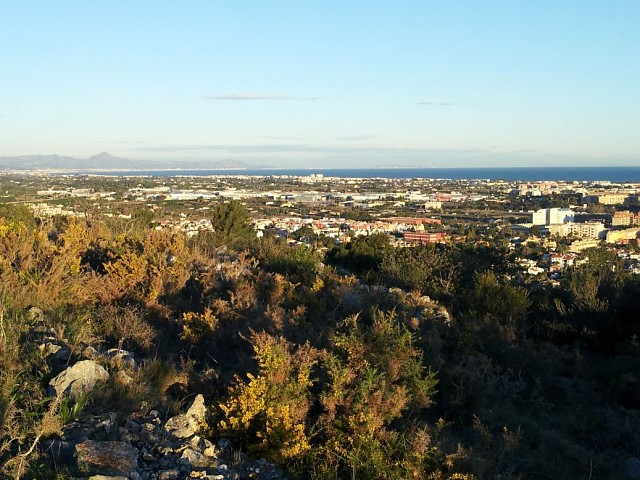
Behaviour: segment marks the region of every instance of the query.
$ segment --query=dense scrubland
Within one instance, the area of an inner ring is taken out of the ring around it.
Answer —
[[[458,244],[395,249],[380,235],[333,247],[324,257],[308,246],[290,246],[283,240],[269,235],[256,239],[241,204],[221,204],[212,214],[216,231],[187,239],[183,234],[153,229],[143,221],[57,219],[37,220],[20,208],[3,208],[0,223],[0,472],[8,477],[53,478],[69,474],[49,462],[38,445],[59,433],[74,402],[49,396],[47,386],[54,372],[30,335],[33,319],[28,307],[40,308],[45,322],[70,344],[69,363],[88,345],[103,349],[116,347],[133,352],[142,365],[127,372],[134,382],[121,382],[114,376],[73,411],[73,416],[93,416],[114,410],[122,420],[132,413],[157,409],[168,417],[194,395],[202,392],[212,412],[202,430],[210,439],[230,438],[235,449],[280,463],[290,479],[435,479],[624,478],[626,460],[640,453],[640,281],[622,271],[615,256],[592,250],[587,264],[573,269],[559,288],[510,282],[510,252],[498,245]]]

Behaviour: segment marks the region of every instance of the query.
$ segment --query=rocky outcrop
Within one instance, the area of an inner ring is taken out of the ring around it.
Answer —
[[[127,442],[107,441],[97,441],[87,440],[75,446],[75,452],[77,467],[81,473],[89,474],[94,473],[110,475],[128,475],[138,469],[138,453],[137,449]]]
[[[60,396],[67,395],[73,399],[77,399],[84,394],[92,391],[97,382],[109,379],[109,374],[104,367],[91,360],[83,360],[64,370],[50,381],[50,389],[52,395]]]
[[[170,434],[178,438],[187,438],[193,436],[201,427],[205,421],[207,412],[206,407],[204,403],[204,399],[202,395],[197,395],[192,404],[185,414],[176,416],[168,420],[165,426],[165,430]]]
[[[197,395],[184,413],[165,419],[160,411],[154,410],[145,415],[136,413],[122,420],[113,412],[73,420],[65,426],[58,437],[44,440],[39,445],[41,452],[50,459],[52,465],[76,475],[77,479],[110,480],[178,480],[194,478],[209,480],[238,480],[242,479],[269,480],[282,479],[283,473],[279,467],[263,459],[252,460],[244,453],[234,450],[228,440],[220,440],[215,444],[202,436],[200,432],[207,419],[208,412],[203,395]],[[32,321],[30,337],[40,350],[44,359],[51,365],[53,372],[60,372],[49,383],[52,396],[69,396],[73,401],[98,387],[99,383],[108,379],[110,375],[98,362],[108,366],[118,384],[128,384],[134,381],[127,372],[136,371],[142,365],[131,352],[120,349],[108,349],[80,344],[71,349],[67,340],[61,338],[53,328],[47,326],[41,309],[33,308],[28,311]]]
[[[220,440],[215,444],[198,434],[207,415],[204,398],[198,394],[186,412],[163,421],[161,413],[155,410],[144,416],[135,414],[118,423],[115,414],[109,414],[102,418],[88,418],[70,423],[58,438],[43,443],[44,450],[58,467],[64,467],[83,476],[77,478],[144,480],[179,480],[197,478],[208,480],[238,480],[243,479],[266,480],[283,479],[283,472],[278,466],[263,459],[251,460],[246,454],[234,450],[228,440]]]

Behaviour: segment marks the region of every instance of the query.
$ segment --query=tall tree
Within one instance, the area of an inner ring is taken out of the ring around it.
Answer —
[[[216,239],[219,243],[234,246],[244,244],[256,236],[251,223],[251,218],[248,210],[241,202],[234,200],[218,204],[214,210],[211,221],[214,229]]]

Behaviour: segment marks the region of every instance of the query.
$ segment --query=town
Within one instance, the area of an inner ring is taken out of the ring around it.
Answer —
[[[349,242],[355,237],[382,234],[392,246],[409,248],[415,245],[471,242],[504,247],[513,254],[513,275],[527,281],[531,280],[556,285],[566,269],[588,261],[589,249],[600,248],[612,250],[623,260],[625,271],[640,274],[640,256],[637,239],[640,235],[640,184],[578,181],[567,182],[559,181],[522,182],[498,180],[476,180],[365,178],[337,178],[315,173],[304,176],[253,176],[238,174],[211,176],[126,176],[53,174],[43,171],[30,174],[6,174],[0,177],[0,202],[29,208],[36,217],[77,216],[85,218],[113,218],[128,222],[146,222],[155,228],[181,231],[190,237],[212,229],[210,212],[217,203],[234,200],[242,202],[250,211],[257,236],[270,235],[286,238],[288,243],[312,245],[324,253],[332,246]]]

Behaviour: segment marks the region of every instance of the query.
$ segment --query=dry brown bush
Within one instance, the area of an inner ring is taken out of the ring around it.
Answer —
[[[115,305],[105,305],[99,311],[99,315],[100,329],[105,337],[118,344],[119,346],[129,348],[138,347],[144,350],[149,350],[155,345],[157,333],[153,327],[145,318],[145,314],[141,307],[128,305],[123,306]]]

